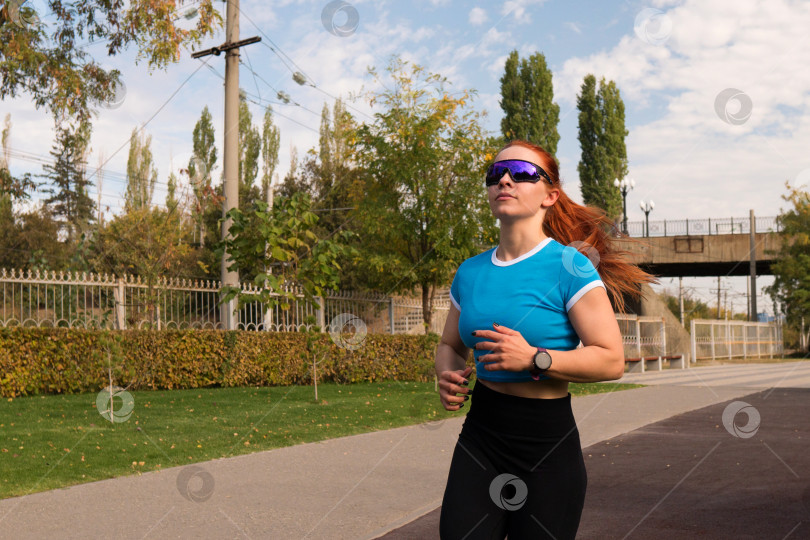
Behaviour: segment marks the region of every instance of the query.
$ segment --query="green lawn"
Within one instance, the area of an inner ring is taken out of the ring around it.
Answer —
[[[319,383],[317,404],[312,386],[233,388],[131,392],[135,406],[127,421],[112,423],[102,417],[96,407],[96,394],[41,396],[9,399],[0,403],[0,499],[114,477],[332,438],[466,415],[468,406],[454,413],[443,410],[432,383],[386,382],[344,385]],[[638,387],[612,383],[572,384],[569,388],[573,396]],[[120,397],[115,397],[115,409],[120,410]]]

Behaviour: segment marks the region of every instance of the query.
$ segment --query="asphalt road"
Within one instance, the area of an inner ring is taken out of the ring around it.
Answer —
[[[731,539],[810,539],[810,388],[773,388],[670,417],[584,448],[589,481],[585,505],[577,538],[587,539],[638,538],[673,539],[694,538]],[[438,538],[440,507],[424,516],[381,537],[390,540]]]

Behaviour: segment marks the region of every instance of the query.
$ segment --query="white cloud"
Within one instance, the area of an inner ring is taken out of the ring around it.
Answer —
[[[482,8],[476,7],[469,12],[469,22],[473,25],[480,25],[487,21],[487,14]]]
[[[731,10],[724,4],[690,0],[664,12],[671,23],[671,34],[661,44],[651,44],[633,34],[624,37],[611,49],[584,57],[568,59],[555,77],[555,97],[562,103],[574,103],[585,73],[617,81],[625,101],[629,128],[628,149],[631,173],[639,182],[633,201],[655,195],[658,215],[685,213],[697,216],[745,214],[750,206],[768,214],[777,213],[784,182],[810,166],[802,143],[810,137],[810,73],[804,65],[810,48],[805,29],[810,25],[810,4],[781,0],[736,2]],[[715,111],[717,95],[727,88],[737,88],[750,98],[753,108],[746,122],[734,126],[719,117],[725,112],[739,114],[739,99],[720,104],[720,115]],[[644,116],[646,121],[633,121]]]
[[[575,22],[567,22],[566,21],[565,26],[572,30],[574,32],[581,35],[582,31],[579,27]]]
[[[528,23],[532,21],[531,14],[527,12],[527,9],[533,7],[538,7],[543,4],[547,0],[508,0],[503,4],[501,12],[503,16],[512,15],[515,21],[523,23]]]

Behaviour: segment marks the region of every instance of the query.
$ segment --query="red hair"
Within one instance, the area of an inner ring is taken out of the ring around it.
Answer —
[[[592,248],[598,252],[599,258],[595,265],[617,311],[623,313],[625,309],[625,295],[635,298],[641,297],[640,284],[657,282],[656,277],[646,272],[627,260],[628,252],[618,249],[612,236],[613,223],[601,208],[580,205],[571,200],[562,188],[560,181],[559,170],[556,160],[542,147],[523,140],[513,140],[504,146],[503,149],[516,146],[528,149],[538,154],[542,159],[540,164],[549,175],[552,181],[552,187],[559,190],[559,199],[547,210],[543,223],[543,233],[564,245],[574,245],[579,251],[588,256],[587,249]]]

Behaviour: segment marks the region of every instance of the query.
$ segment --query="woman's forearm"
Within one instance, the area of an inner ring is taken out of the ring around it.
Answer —
[[[552,360],[552,366],[544,373],[551,378],[573,382],[596,382],[620,379],[624,372],[624,357],[622,352],[595,345],[591,345],[568,351],[555,351],[549,350]]]
[[[449,344],[440,342],[437,349],[435,360],[435,370],[437,375],[444,371],[449,371],[464,370],[466,366],[466,359],[460,356]]]

